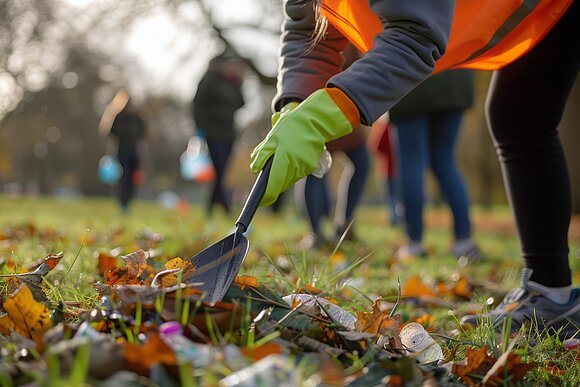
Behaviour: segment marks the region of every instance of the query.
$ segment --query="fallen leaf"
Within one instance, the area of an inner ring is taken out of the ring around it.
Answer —
[[[180,279],[180,282],[185,283],[192,277],[195,271],[195,267],[190,260],[183,261],[179,256],[167,262],[165,265],[164,265],[167,273],[161,277],[161,283],[163,287],[170,287],[178,284],[178,279]]]
[[[309,284],[306,284],[305,286],[298,291],[296,292],[299,293],[304,293],[309,294],[316,295],[324,293],[324,290],[317,288]]]
[[[355,324],[356,331],[377,334],[384,334],[391,329],[394,333],[398,332],[400,324],[400,318],[396,317],[390,317],[388,311],[381,311],[380,304],[380,299],[376,299],[373,304],[371,313],[363,312],[357,312],[357,320]]]
[[[425,329],[429,331],[432,327],[435,321],[435,316],[431,314],[427,313],[425,313],[419,317],[415,320],[415,322],[425,327]]]
[[[124,356],[129,370],[144,376],[149,376],[151,367],[156,364],[173,365],[177,365],[177,360],[173,351],[157,334],[150,334],[144,344],[140,345],[126,343],[124,346]]]
[[[247,286],[254,288],[259,288],[259,284],[256,278],[252,276],[243,275],[240,275],[236,276],[233,282],[238,285],[243,289]]]
[[[2,305],[7,314],[0,319],[0,331],[9,333],[14,331],[35,341],[38,350],[42,350],[43,345],[42,340],[42,336],[51,326],[50,311],[45,305],[34,300],[32,293],[26,284],[22,284],[13,294],[9,295]]]
[[[45,264],[49,271],[53,269],[60,261],[63,257],[63,253],[62,252],[55,254],[48,254],[44,259],[39,259],[31,264],[26,266],[27,272],[31,272],[37,269],[41,265]]]
[[[460,297],[466,299],[471,299],[473,292],[473,287],[470,283],[466,276],[460,273],[453,273],[447,280],[439,282],[437,285],[437,292],[441,295],[448,295]]]
[[[62,252],[57,254],[50,254],[42,260],[39,260],[25,268],[21,268],[23,272],[6,275],[1,275],[0,277],[9,278],[5,281],[8,286],[8,292],[15,292],[19,287],[24,282],[29,288],[36,301],[43,302],[49,301],[42,288],[43,276],[47,275],[60,261],[63,256]]]
[[[401,295],[403,297],[420,297],[424,296],[435,297],[437,296],[435,292],[428,286],[417,276],[410,276],[405,283],[402,288]]]
[[[452,366],[451,372],[456,375],[459,376],[464,383],[469,386],[473,386],[477,385],[479,381],[491,368],[495,362],[496,359],[488,355],[488,346],[485,346],[479,349],[471,348],[467,348],[465,360],[455,362]],[[473,375],[480,376],[477,380],[477,382],[472,379]]]
[[[521,357],[518,355],[510,351],[511,352],[506,352],[500,356],[490,370],[486,374],[481,383],[485,386],[505,385],[509,383],[511,385],[517,385],[531,369],[535,368],[537,364],[533,362],[525,364],[521,362]]]
[[[124,262],[125,266],[109,269],[104,272],[104,284],[112,286],[122,284],[141,284],[139,277],[147,267],[147,255],[144,250],[139,250],[126,256],[121,256],[121,258]]]
[[[113,270],[109,270],[105,271],[104,276],[104,284],[111,286],[123,284],[140,284],[140,280],[135,276],[133,275],[133,271],[126,267],[118,267]]]
[[[117,268],[119,259],[109,254],[102,252],[98,252],[97,263],[98,274],[102,276],[108,270],[113,270]]]
[[[244,355],[257,361],[267,356],[274,354],[282,354],[282,349],[280,345],[275,343],[270,342],[259,346],[251,348],[247,347],[243,347],[241,350]]]
[[[125,268],[126,266],[133,277],[139,277],[147,267],[147,262],[148,256],[144,250],[139,250],[125,256],[121,256],[121,258],[125,263]]]

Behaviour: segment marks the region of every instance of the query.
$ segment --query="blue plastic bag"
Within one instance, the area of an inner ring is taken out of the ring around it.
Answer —
[[[215,177],[215,170],[207,148],[207,144],[204,137],[200,135],[197,135],[190,138],[187,148],[180,157],[180,172],[183,179],[192,181],[203,182],[207,182],[212,181]]]
[[[109,155],[105,155],[99,160],[98,167],[98,177],[100,181],[104,183],[109,185],[113,185],[117,183],[120,178],[122,174],[122,169],[120,165],[116,159]]]

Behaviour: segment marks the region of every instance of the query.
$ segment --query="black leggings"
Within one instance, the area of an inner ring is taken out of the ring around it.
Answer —
[[[213,185],[212,190],[207,206],[207,211],[210,215],[215,204],[221,204],[226,212],[229,213],[230,209],[230,196],[228,191],[224,185],[224,181],[228,163],[230,159],[233,147],[233,141],[217,141],[208,139],[207,142],[209,152],[215,169],[216,175]]]
[[[557,130],[568,96],[578,73],[580,61],[580,22],[579,3],[575,2],[554,28],[537,46],[521,59],[495,73],[492,79],[486,107],[488,122],[501,165],[507,192],[514,214],[526,267],[534,271],[530,279],[547,286],[558,287],[571,285],[571,273],[568,257],[569,250],[567,236],[571,213],[571,201],[570,184],[565,157]]]

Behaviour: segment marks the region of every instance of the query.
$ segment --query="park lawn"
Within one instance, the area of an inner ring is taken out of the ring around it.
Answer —
[[[393,308],[398,296],[398,281],[416,296],[403,299],[397,310],[403,322],[420,321],[434,333],[448,354],[455,346],[455,356],[464,356],[467,346],[478,347],[488,344],[491,352],[498,357],[508,344],[507,336],[495,335],[489,326],[482,325],[476,330],[463,330],[457,322],[463,314],[480,312],[484,305],[500,300],[507,291],[518,284],[521,266],[510,211],[506,207],[474,208],[474,235],[485,257],[479,262],[460,265],[448,251],[450,246],[449,217],[444,209],[428,209],[426,243],[430,254],[428,258],[396,261],[392,253],[404,240],[404,232],[387,224],[388,212],[381,206],[364,206],[357,212],[356,242],[344,242],[335,249],[303,251],[296,244],[308,230],[305,218],[289,207],[276,216],[267,209],[259,209],[248,235],[250,250],[241,274],[256,277],[260,283],[284,296],[300,289],[324,289],[324,294],[338,300],[339,306],[353,313],[369,310],[377,297]],[[121,215],[113,199],[73,199],[66,201],[44,198],[15,198],[1,197],[0,202],[0,260],[22,265],[61,251],[64,259],[44,278],[48,296],[52,303],[62,302],[83,309],[92,309],[101,300],[94,283],[103,280],[97,271],[98,254],[127,255],[142,248],[166,260],[177,257],[186,259],[230,233],[238,214],[227,215],[218,211],[210,220],[199,206],[183,204],[176,209],[164,209],[155,203],[142,201],[136,203],[129,214]],[[578,350],[566,350],[555,336],[522,335],[518,338],[513,349],[525,363],[536,362],[536,367],[525,375],[524,382],[532,384],[579,384],[580,368]],[[572,265],[575,285],[580,286],[580,239],[571,231]],[[428,295],[425,288],[434,292],[434,300],[423,302]],[[423,287],[410,288],[413,280],[418,280]],[[10,268],[5,265],[0,268],[3,274],[11,273]]]

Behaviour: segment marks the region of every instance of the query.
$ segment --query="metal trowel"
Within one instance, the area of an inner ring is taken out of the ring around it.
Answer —
[[[249,242],[244,234],[247,230],[265,192],[271,168],[273,156],[267,162],[265,166],[258,176],[235,224],[236,228],[235,232],[227,236],[218,242],[205,249],[190,259],[196,268],[189,281],[202,282],[203,284],[196,287],[206,293],[205,302],[214,303],[222,299],[238,273],[249,249]]]

